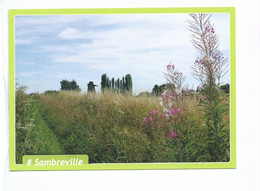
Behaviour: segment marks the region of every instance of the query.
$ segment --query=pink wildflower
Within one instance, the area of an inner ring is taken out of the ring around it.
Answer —
[[[171,64],[167,65],[167,69],[170,70],[171,69],[171,65],[169,65]]]
[[[175,69],[175,65],[172,65],[172,69]]]
[[[146,122],[147,121],[147,117],[144,117],[143,120],[143,122]]]
[[[167,139],[171,139],[172,137],[177,138],[178,136],[179,135],[175,132],[171,131],[172,132],[167,133]]]
[[[162,117],[165,117],[165,114],[163,112]]]
[[[172,95],[171,94],[167,94],[167,98],[171,99],[172,97]]]
[[[153,118],[151,117],[148,119],[151,121],[153,121]]]
[[[219,92],[222,90],[218,89],[216,90]]]
[[[156,110],[151,110],[151,115],[158,114],[158,111]]]
[[[177,138],[175,137],[178,137],[178,134],[174,132],[173,131],[173,135],[172,133],[173,137]]]
[[[174,115],[175,113],[176,115],[176,111],[173,109],[169,109],[169,113]]]
[[[177,113],[181,112],[180,111],[180,109],[178,108],[174,111]]]

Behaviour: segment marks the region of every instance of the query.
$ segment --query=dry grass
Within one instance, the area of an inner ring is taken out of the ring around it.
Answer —
[[[70,91],[63,91],[58,93],[39,95],[38,102],[42,118],[48,127],[55,135],[64,154],[88,154],[91,163],[122,163],[126,162],[130,163],[137,162],[165,162],[188,161],[207,161],[207,130],[200,110],[197,105],[198,103],[196,97],[192,96],[186,96],[183,101],[183,111],[174,118],[165,119],[161,116],[163,108],[159,103],[159,97],[147,96],[140,97],[108,91],[101,94],[89,93],[82,94],[82,93]],[[151,115],[150,110],[158,110],[159,114],[155,118],[154,123],[144,124],[143,117]],[[174,139],[168,140],[165,135],[173,127],[180,136]]]

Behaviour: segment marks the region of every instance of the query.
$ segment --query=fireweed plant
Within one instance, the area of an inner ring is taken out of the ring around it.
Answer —
[[[225,162],[229,161],[229,120],[224,120],[228,117],[229,111],[228,105],[225,101],[228,96],[220,90],[221,83],[221,79],[228,71],[228,59],[223,57],[223,55],[218,49],[218,37],[213,26],[210,22],[210,15],[206,14],[191,14],[192,19],[188,21],[193,45],[200,54],[195,61],[191,68],[193,76],[202,83],[197,88],[198,93],[197,96],[192,95],[185,82],[185,78],[182,72],[178,72],[173,64],[169,63],[164,74],[167,81],[166,86],[159,99],[161,110],[151,110],[149,114],[143,118],[143,123],[148,137],[153,141],[163,144],[170,149],[169,157],[178,162],[191,162],[195,161],[216,162]],[[188,108],[188,100],[192,100],[194,96],[197,101],[197,108],[194,108],[200,117],[196,118]],[[202,121],[201,126],[195,121]]]
[[[177,120],[176,122],[177,117],[176,116],[180,113],[182,105],[183,99],[181,98],[182,88],[182,84],[184,80],[183,74],[180,72],[175,71],[175,65],[168,64],[170,65],[167,65],[167,71],[165,74],[167,81],[169,82],[164,90],[160,96],[160,104],[163,108],[163,109],[160,113],[156,110],[151,110],[149,115],[145,117],[144,117],[143,121],[148,129],[146,131],[150,132],[154,131],[154,125],[156,129],[160,128],[163,135],[166,139],[170,139],[177,138],[178,136],[176,125]],[[159,121],[167,121],[169,125],[160,125]]]
[[[189,92],[185,83],[185,78],[182,72],[178,72],[175,68],[175,65],[171,64],[167,65],[166,71],[164,74],[167,81],[166,87],[160,96],[159,101],[160,105],[162,108],[160,111],[156,110],[151,110],[147,116],[143,118],[143,123],[146,129],[147,135],[153,142],[154,140],[159,141],[160,139],[160,144],[165,144],[166,148],[170,149],[169,157],[177,162],[192,161],[196,161],[198,158],[199,152],[196,152],[194,145],[196,148],[194,141],[196,136],[193,132],[193,128],[189,126],[190,122],[189,122],[187,113],[188,113],[186,106],[187,106],[187,98],[190,98],[190,90]]]
[[[221,79],[228,71],[228,58],[224,58],[222,53],[218,49],[219,45],[218,40],[219,38],[215,31],[214,26],[210,22],[211,15],[207,14],[190,14],[191,18],[188,22],[189,24],[189,29],[191,33],[191,41],[193,45],[200,54],[195,61],[191,68],[193,76],[200,81],[201,85],[197,89],[200,93],[198,99],[199,107],[201,107],[203,112],[203,116],[205,119],[208,132],[208,142],[209,162],[224,162],[229,161],[229,141],[228,131],[228,122],[224,123],[223,118],[228,114],[229,110],[228,105],[224,103],[224,92],[220,91]]]

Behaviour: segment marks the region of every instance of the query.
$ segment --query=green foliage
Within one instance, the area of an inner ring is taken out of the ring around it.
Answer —
[[[80,91],[80,89],[75,80],[73,79],[70,83],[70,90],[75,90]]]
[[[117,84],[116,89],[119,90],[120,90],[120,79],[118,77],[117,82]]]
[[[101,77],[101,88],[103,92],[106,87],[106,83],[107,79],[106,74],[103,74]]]
[[[222,85],[221,84],[220,89],[226,93],[230,93],[230,84],[224,84],[226,85]]]
[[[30,96],[25,93],[26,88],[17,84],[15,96],[16,100],[16,106],[15,104],[16,114],[16,121],[15,125],[16,135],[16,161],[18,164],[22,163],[22,158],[24,155],[45,154],[58,154],[62,153],[62,149],[60,147],[56,137],[47,126],[44,120],[42,120],[39,109],[42,107],[39,106],[37,101],[39,97],[34,95]]]
[[[210,22],[210,15],[206,14],[190,14],[192,20],[189,21],[190,26],[190,30],[192,34],[192,42],[194,46],[200,54],[200,55],[195,62],[192,67],[194,77],[200,80],[202,87],[197,87],[200,92],[199,105],[203,113],[203,117],[206,122],[206,126],[208,133],[208,142],[207,147],[209,155],[209,162],[218,162],[220,161],[225,162],[229,161],[229,130],[228,126],[230,121],[225,122],[224,120],[229,114],[229,108],[225,101],[223,93],[221,90],[220,83],[221,78],[227,73],[228,65],[227,66],[228,58],[224,59],[221,52],[218,49],[219,46],[218,41],[218,37],[216,34],[213,26]],[[229,92],[229,87],[230,86],[226,85],[222,88]]]
[[[152,94],[156,96],[160,96],[165,88],[166,86],[166,84],[160,85],[159,87],[156,83],[156,85],[154,85],[152,92]]]
[[[201,95],[199,103],[199,107],[200,105],[204,114],[203,117],[205,118],[206,124],[208,131],[208,140],[209,138],[208,148],[210,156],[210,162],[225,161],[229,161],[229,131],[228,127],[229,123],[224,121],[224,117],[229,114],[229,105],[224,103],[225,94],[219,90],[219,85],[209,86],[206,83],[201,90]]]
[[[121,78],[123,79],[119,79],[119,77],[115,82],[115,80],[113,77],[110,81],[109,78],[106,74],[103,74],[101,77],[101,87],[103,94],[105,89],[107,90],[111,90],[116,91],[122,93],[128,93],[132,94],[132,78],[130,74],[128,74],[124,77]]]
[[[107,77],[106,82],[106,88],[110,88],[109,85],[109,77]]]
[[[29,96],[25,92],[27,87],[17,84],[16,93],[16,162],[21,164],[23,155],[30,154],[88,154],[90,163],[122,163],[155,162],[228,162],[230,156],[229,133],[229,94],[225,93],[229,89],[229,85],[222,86],[217,82],[221,79],[222,69],[226,60],[218,56],[217,39],[213,26],[209,23],[210,17],[206,14],[191,14],[193,21],[189,22],[193,36],[192,43],[200,53],[200,57],[196,60],[192,68],[195,75],[203,85],[198,88],[198,97],[187,94],[184,82],[185,78],[181,72],[176,72],[175,65],[168,64],[166,76],[167,84],[159,86],[155,84],[152,96],[140,97],[132,96],[132,78],[129,73],[121,79],[110,79],[105,73],[101,77],[101,84],[102,94],[89,93],[84,95],[73,91],[49,92],[42,94]],[[80,90],[75,80],[71,81],[61,80],[61,90]],[[159,101],[156,96],[162,94]]]
[[[26,114],[28,111],[28,104],[29,100],[27,94],[25,92],[27,88],[26,86],[22,86],[17,82],[16,81],[15,101],[16,123],[16,127],[19,126],[24,126],[28,121],[28,119],[26,115],[23,114]]]
[[[126,88],[125,76],[124,78],[123,76],[122,81],[122,91],[125,92]]]
[[[60,91],[52,90],[48,90],[43,93],[45,94],[50,94],[50,95],[54,94],[58,94],[59,92]]]
[[[127,74],[125,77],[125,88],[127,92],[132,93],[132,78],[130,74]]]
[[[61,88],[59,88],[63,91],[66,90],[70,90],[81,91],[81,90],[74,79],[71,81],[71,82],[67,80],[63,80],[60,82]]]
[[[116,92],[111,92],[107,91],[102,94],[90,94],[82,95],[72,92],[60,92],[56,94],[41,94],[28,105],[27,124],[27,129],[17,128],[17,160],[20,164],[22,155],[27,154],[88,154],[91,163],[123,163],[146,162],[205,162],[211,160],[211,155],[208,149],[208,138],[209,136],[205,118],[201,117],[202,111],[196,108],[197,100],[193,96],[187,97],[186,104],[183,111],[177,114],[172,118],[161,117],[161,114],[150,114],[152,109],[163,110],[158,102],[158,98],[154,96],[146,97],[136,97]],[[172,130],[178,132],[178,137],[169,139],[167,137],[167,133]],[[144,124],[143,117],[148,113],[155,121]],[[226,145],[228,142],[228,130],[223,138]],[[222,98],[228,101],[228,96]],[[228,122],[227,118],[222,122]]]
[[[112,88],[114,91],[115,87],[115,81],[113,77],[111,81],[112,83]]]

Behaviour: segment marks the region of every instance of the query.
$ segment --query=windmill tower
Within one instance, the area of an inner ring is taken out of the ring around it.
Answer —
[[[95,85],[93,81],[90,81],[88,84],[88,92],[95,92],[95,86],[98,86],[96,85]]]

